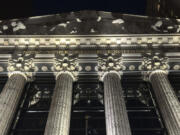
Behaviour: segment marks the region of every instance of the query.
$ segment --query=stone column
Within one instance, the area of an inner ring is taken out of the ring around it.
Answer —
[[[16,113],[18,105],[19,105],[19,101],[22,95],[24,87],[26,83],[26,77],[23,73],[19,72],[20,73],[12,73],[9,78],[4,87],[1,93],[0,94],[0,135],[7,135],[11,126],[12,122],[14,118],[14,114]]]
[[[120,76],[116,73],[110,72],[105,75],[103,79],[104,85],[104,97],[105,109],[106,127],[107,135],[131,135],[131,131],[127,113],[125,102],[123,97],[123,93],[122,89]]]
[[[73,79],[71,75],[67,73],[62,73],[57,76],[56,84],[52,98],[50,110],[47,121],[45,131],[45,135],[69,135],[70,125],[71,112],[72,100],[72,93]]]
[[[180,135],[180,104],[172,87],[168,79],[167,73],[164,71],[158,70],[151,72],[149,79],[151,83],[154,90],[155,96],[164,121],[166,127],[169,135]]]

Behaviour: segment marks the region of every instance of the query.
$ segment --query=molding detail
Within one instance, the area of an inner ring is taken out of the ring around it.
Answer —
[[[68,71],[63,71],[56,74],[56,81],[60,75],[63,74],[67,74],[71,76],[73,80],[73,81],[77,81],[77,77],[76,79],[77,76],[76,76],[72,73]]]
[[[105,72],[101,75],[100,80],[101,81],[103,82],[106,75],[108,75],[110,73],[114,73],[118,75],[121,80],[121,76],[123,75],[123,72],[111,71],[108,72]]]
[[[168,75],[168,71],[160,70],[154,70],[156,71],[152,71],[149,75],[149,80],[151,80],[152,75],[157,73],[161,73],[167,75]]]
[[[153,34],[141,34],[141,36],[139,36],[140,34],[114,34],[112,35],[91,35],[93,36],[87,35],[40,35],[19,35],[13,36],[15,35],[10,35],[0,36],[0,44],[5,45],[3,46],[12,45],[18,46],[21,45],[25,45],[28,43],[29,43],[35,47],[37,45],[41,45],[41,44],[46,42],[46,46],[51,45],[66,45],[74,47],[75,44],[75,47],[82,45],[91,45],[89,44],[96,45],[107,45],[111,44],[115,45],[126,44],[138,44],[138,46],[142,46],[143,48],[142,44],[147,43],[151,43],[156,44],[159,46],[161,46],[163,44],[175,44],[177,47],[180,40],[180,35],[178,34]]]
[[[26,74],[22,72],[18,71],[13,71],[15,72],[10,72],[9,75],[9,79],[12,75],[17,74],[21,75],[25,78],[26,82],[28,79]]]

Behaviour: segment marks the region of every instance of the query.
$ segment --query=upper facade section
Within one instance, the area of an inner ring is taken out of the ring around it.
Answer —
[[[66,13],[51,15],[35,17],[31,17],[22,19],[2,20],[0,22],[0,35],[86,35],[119,34],[176,34],[180,33],[180,19],[157,18],[155,18],[144,16],[140,16],[123,14],[107,12],[97,11],[81,11],[75,12]]]

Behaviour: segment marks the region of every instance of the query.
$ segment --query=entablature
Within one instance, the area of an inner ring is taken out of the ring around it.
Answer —
[[[116,72],[141,74],[145,72],[150,72],[156,70],[166,70],[170,72],[179,72],[180,68],[180,35],[175,34],[175,35],[170,34],[158,35],[94,35],[93,36],[85,35],[63,36],[64,35],[50,36],[36,36],[34,35],[12,36],[5,35],[0,37],[0,70],[1,74],[7,74],[10,72],[19,71],[27,73],[32,75],[37,74],[56,74],[59,72],[63,72],[67,71],[73,73],[74,76],[92,75],[96,76],[103,73],[111,71],[116,71]]]

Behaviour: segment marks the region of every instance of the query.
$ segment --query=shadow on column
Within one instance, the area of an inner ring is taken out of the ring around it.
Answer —
[[[54,76],[36,76],[34,81],[33,82],[29,82],[26,86],[26,90],[24,95],[22,99],[21,100],[21,110],[19,107],[18,113],[16,116],[15,122],[13,123],[12,128],[10,135],[44,135],[45,127],[48,115],[49,109],[50,109],[51,97],[54,89],[55,83]]]

